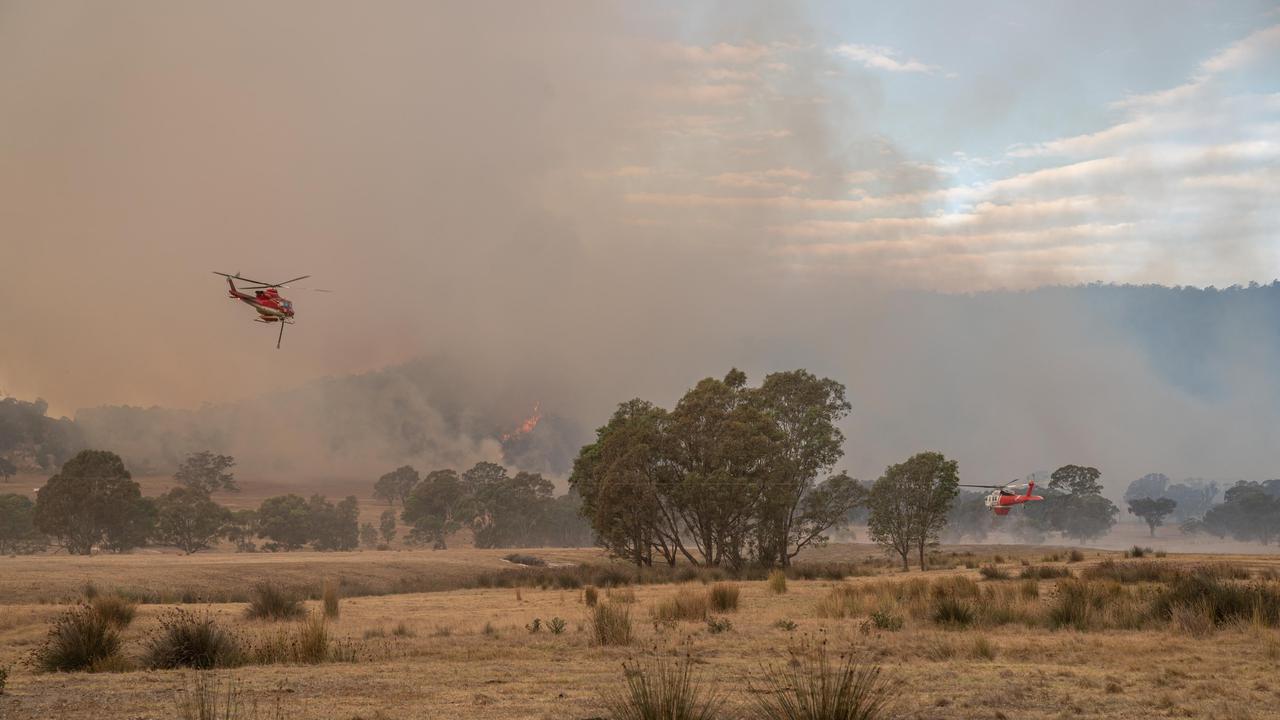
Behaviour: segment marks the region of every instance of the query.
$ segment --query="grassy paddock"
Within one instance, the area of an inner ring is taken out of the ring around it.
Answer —
[[[602,696],[626,690],[623,665],[686,657],[706,692],[725,699],[730,718],[754,712],[749,684],[767,667],[787,668],[791,651],[825,642],[836,672],[847,659],[862,667],[879,666],[883,681],[901,687],[891,717],[990,718],[1016,704],[1019,718],[1130,717],[1187,717],[1262,719],[1280,700],[1280,632],[1267,615],[1275,576],[1256,566],[1196,572],[1197,567],[1234,560],[1208,557],[1117,560],[1116,564],[1157,561],[1168,566],[1145,576],[1170,580],[1115,579],[1149,571],[1101,566],[1096,558],[1070,564],[1074,577],[1019,578],[1022,560],[1052,566],[1038,549],[1033,556],[982,557],[974,567],[826,580],[788,578],[786,594],[774,593],[766,579],[733,581],[739,596],[730,631],[713,632],[705,622],[658,622],[656,610],[682,591],[708,599],[713,584],[631,585],[598,593],[597,607],[587,607],[583,589],[524,587],[520,598],[506,587],[342,598],[340,616],[325,621],[321,599],[305,600],[306,620],[248,620],[244,602],[182,607],[195,616],[165,636],[177,605],[139,605],[131,622],[119,630],[118,662],[99,663],[100,672],[42,673],[23,662],[46,638],[51,623],[71,606],[11,603],[0,616],[0,667],[11,668],[0,714],[9,718],[182,717],[175,700],[193,684],[194,669],[132,671],[148,665],[149,638],[165,638],[165,657],[209,658],[196,650],[218,648],[201,622],[211,619],[236,638],[240,661],[209,671],[219,687],[232,687],[244,704],[275,709],[296,720],[368,718],[465,717],[483,720],[606,716]],[[989,563],[1008,571],[1009,579],[985,579],[978,569]],[[549,632],[551,618],[565,619],[562,633]],[[1003,682],[1009,691],[995,697],[988,689]],[[530,632],[535,617],[547,630]],[[280,663],[265,673],[257,662]],[[596,619],[601,606],[615,613]]]

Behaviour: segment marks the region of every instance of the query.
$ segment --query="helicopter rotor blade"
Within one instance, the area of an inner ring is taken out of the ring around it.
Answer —
[[[213,273],[230,279],[239,280],[245,283],[267,287],[274,287],[271,284],[243,277],[238,274],[233,275],[216,271],[212,271]]]
[[[295,278],[271,285],[271,287],[288,287],[289,283],[295,282],[311,277],[310,275],[306,275]]]

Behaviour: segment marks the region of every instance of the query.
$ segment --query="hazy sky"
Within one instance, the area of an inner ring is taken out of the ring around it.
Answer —
[[[526,383],[562,391],[564,410],[593,425],[606,404],[663,387],[668,396],[746,356],[816,366],[855,386],[857,362],[831,360],[831,333],[878,323],[874,294],[898,288],[958,292],[1094,280],[1228,285],[1279,276],[1280,10],[1265,2],[789,3],[48,2],[0,0],[0,319],[0,390],[21,397],[44,396],[58,413],[102,403],[187,406],[249,397],[323,376],[373,369],[421,355],[448,355],[503,387]],[[273,328],[253,324],[211,269],[270,280],[310,273],[328,295],[293,291],[299,319],[276,352]],[[594,388],[575,408],[572,386]]]

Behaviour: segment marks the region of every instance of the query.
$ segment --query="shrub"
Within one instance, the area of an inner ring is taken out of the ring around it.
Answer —
[[[876,720],[886,717],[887,706],[899,691],[898,686],[884,679],[879,666],[859,663],[850,656],[842,656],[832,661],[824,644],[792,652],[792,661],[783,665],[766,668],[761,678],[749,680],[757,715],[760,720]]]
[[[775,570],[770,573],[767,582],[767,586],[770,591],[776,594],[785,594],[787,590],[786,574],[780,570]]]
[[[784,618],[785,619],[780,619],[773,624],[775,628],[790,632],[795,630],[797,628],[797,624],[792,620]]]
[[[589,618],[591,634],[595,644],[603,646],[612,645],[629,645],[633,638],[633,629],[630,611],[626,606],[612,603],[597,604]]]
[[[732,622],[727,618],[717,618],[710,615],[706,621],[709,633],[714,634],[719,634],[732,629]]]
[[[984,578],[990,580],[1008,580],[1010,576],[1008,572],[992,564],[982,565],[979,571],[980,575]]]
[[[726,583],[715,583],[708,589],[708,602],[712,610],[719,612],[737,611],[738,607],[740,590],[737,585]]]
[[[1151,548],[1144,548],[1136,545],[1126,552],[1124,556],[1132,558],[1142,558],[1153,552]]]
[[[598,590],[593,586],[588,585],[583,590],[583,596],[584,602],[587,607],[593,607],[597,605],[598,601]]]
[[[1067,562],[1082,562],[1085,558],[1084,554],[1078,550],[1074,549],[1069,552],[1067,558]]]
[[[688,588],[682,588],[673,595],[658,603],[651,611],[652,616],[659,621],[701,621],[706,619],[709,611],[709,593],[701,592]]]
[[[264,582],[254,585],[246,614],[249,619],[268,619],[273,620],[294,619],[304,615],[305,610],[298,599],[278,586],[271,583]]]
[[[559,635],[563,633],[566,627],[566,622],[563,618],[557,617],[553,617],[547,624],[548,628],[552,634]]]
[[[623,664],[626,687],[621,691],[612,691],[602,698],[611,720],[714,720],[721,717],[722,700],[714,694],[704,690],[701,684],[693,674],[689,660],[672,662],[659,659],[649,666]]]
[[[130,625],[136,613],[136,603],[117,594],[107,595],[97,594],[90,601],[90,605],[93,609],[102,619],[121,631]]]
[[[334,619],[338,618],[340,613],[338,587],[336,583],[326,579],[323,584],[322,593],[324,617]]]
[[[542,621],[538,618],[534,618],[530,623],[526,625],[526,629],[532,634],[536,634],[541,632],[542,626]]]
[[[933,608],[932,619],[936,624],[960,627],[967,627],[973,623],[975,614],[972,606],[966,601],[949,596],[938,599]]]
[[[118,629],[89,606],[80,605],[65,612],[52,623],[44,643],[33,652],[31,662],[35,668],[48,672],[90,670],[95,664],[119,656],[120,638]]]
[[[162,616],[159,628],[146,638],[145,664],[152,669],[170,669],[184,667],[203,669],[231,666],[238,663],[240,659],[239,643],[231,633],[219,626],[210,614],[199,615],[182,609],[175,609]]]

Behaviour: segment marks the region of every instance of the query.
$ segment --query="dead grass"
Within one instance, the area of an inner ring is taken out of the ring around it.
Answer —
[[[1033,581],[1038,597],[1024,598],[1028,581],[944,583],[977,607],[979,620],[968,629],[942,629],[927,617],[938,581],[953,574],[975,580],[978,572],[959,569],[831,580],[788,578],[788,593],[776,596],[762,579],[737,582],[741,595],[732,631],[713,635],[700,626],[667,627],[634,622],[630,646],[597,645],[578,592],[529,588],[518,605],[510,588],[344,598],[340,619],[326,623],[331,648],[356,641],[360,662],[291,663],[273,670],[246,665],[217,672],[241,684],[245,699],[257,699],[264,709],[277,697],[284,700],[291,720],[350,720],[354,718],[465,717],[480,720],[605,716],[599,694],[620,683],[619,665],[630,658],[689,657],[696,672],[725,694],[727,713],[746,718],[751,710],[747,681],[759,675],[761,664],[784,662],[787,645],[808,637],[892,668],[897,677],[928,677],[928,683],[906,685],[895,709],[900,716],[950,720],[996,717],[996,710],[1021,720],[1060,720],[1065,717],[1210,717],[1216,705],[1265,708],[1280,700],[1280,640],[1274,629],[1256,629],[1251,621],[1223,623],[1207,639],[1188,634],[1167,621],[1154,621],[1132,629],[1051,633],[1043,623],[1024,624],[1018,612],[1034,617],[1056,603],[1058,580]],[[173,695],[192,674],[184,671],[39,674],[21,662],[64,607],[29,604],[0,607],[0,666],[11,666],[7,694],[0,698],[0,711],[15,719],[99,720],[104,717],[175,717]],[[298,623],[262,623],[243,619],[243,604],[213,604],[206,610],[249,643]],[[168,607],[142,605],[122,640],[124,656],[135,656]],[[818,617],[815,607],[839,586],[847,586],[866,608],[844,619]],[[635,586],[631,613],[652,608],[679,589],[671,586]],[[524,632],[531,617],[569,617],[564,634]],[[863,624],[881,608],[904,620],[896,633]],[[1149,608],[1158,585],[1127,584],[1138,609]],[[995,625],[985,607],[1008,605],[1016,619]],[[977,638],[988,639],[995,659],[978,660]],[[395,637],[391,631],[402,621],[418,636]],[[1112,622],[1116,612],[1104,604],[1098,628]],[[995,686],[1010,688],[997,705],[989,690]],[[368,628],[382,628],[382,638],[360,639]],[[1199,565],[1211,558],[1169,557]],[[1251,568],[1255,583],[1263,559],[1254,559]],[[1045,551],[1036,547],[1026,556],[1037,562]],[[321,602],[307,602],[313,615],[321,615]],[[496,629],[494,637],[480,634],[485,623]],[[1113,681],[1123,692],[1106,691]],[[1095,561],[1072,566],[1078,572]]]

